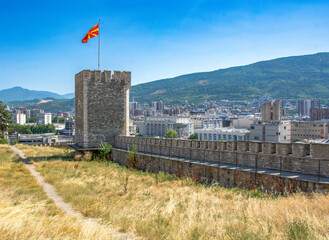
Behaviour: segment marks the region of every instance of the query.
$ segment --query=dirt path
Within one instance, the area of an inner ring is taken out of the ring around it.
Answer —
[[[68,214],[71,214],[84,221],[88,224],[98,224],[98,223],[95,219],[89,218],[84,218],[82,214],[73,209],[70,204],[66,203],[58,194],[56,190],[50,184],[46,183],[41,175],[37,172],[35,168],[32,164],[28,164],[27,158],[25,156],[23,152],[14,146],[10,146],[11,150],[20,156],[23,161],[25,162],[25,166],[31,173],[36,179],[39,184],[43,187],[44,191],[50,199],[52,199],[54,202],[60,209]],[[113,229],[113,237],[116,239],[139,239],[135,236],[130,234],[122,233],[118,232]],[[105,226],[103,227],[107,227],[109,226]]]

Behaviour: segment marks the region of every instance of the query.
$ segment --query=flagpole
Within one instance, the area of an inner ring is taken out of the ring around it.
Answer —
[[[100,24],[101,20],[99,18],[98,31],[99,40],[98,43],[98,71],[100,68]]]

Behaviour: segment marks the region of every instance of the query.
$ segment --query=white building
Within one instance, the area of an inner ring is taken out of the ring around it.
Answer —
[[[220,119],[207,119],[209,120],[204,120],[203,123],[203,128],[207,128],[214,129],[221,128],[223,127],[222,120]]]
[[[215,141],[225,139],[223,140],[242,141],[248,141],[249,139],[249,135],[250,131],[245,129],[225,128],[216,128],[212,129],[208,128],[209,129],[196,129],[194,133],[198,133],[198,139],[201,140],[206,140]]]
[[[191,121],[193,121],[195,130],[196,129],[211,128],[219,128],[223,126],[223,120],[218,118],[218,116],[214,115],[194,115],[192,116],[191,117]]]
[[[17,124],[23,125],[26,124],[26,115],[23,113],[16,113],[14,116],[14,123]]]
[[[52,122],[52,117],[51,113],[45,113],[44,116],[44,124],[51,124]]]
[[[186,138],[190,136],[193,132],[194,131],[193,126],[193,122],[189,119],[191,118],[183,117],[161,116],[149,116],[151,117],[146,117],[144,120],[144,127],[140,129],[142,135],[153,136],[157,136],[164,137],[166,133],[167,130],[171,129],[177,132],[178,133],[178,137]]]
[[[251,125],[250,136],[250,140],[253,141],[253,140],[260,141],[272,142],[281,143],[290,143],[291,141],[291,122],[287,120],[283,121],[258,121],[254,124]]]
[[[38,115],[37,113],[37,124],[52,124],[52,117],[51,113],[42,113],[44,114],[39,113]]]

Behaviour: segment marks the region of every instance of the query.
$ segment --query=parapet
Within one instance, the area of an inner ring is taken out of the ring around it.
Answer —
[[[257,154],[271,155],[284,156],[289,156],[298,158],[319,159],[327,159],[329,163],[329,144],[322,144],[286,143],[263,142],[255,141],[250,141],[246,142],[242,141],[208,141],[192,140],[194,141],[187,140],[161,139],[161,144],[164,146],[173,147],[187,147],[197,149],[219,151],[244,153]],[[130,139],[134,139],[135,137],[125,136],[117,136],[115,141],[126,142]],[[145,140],[145,141],[150,140],[155,141],[154,138],[140,137],[142,138],[135,138],[140,141]],[[146,144],[154,144],[156,143],[149,142]],[[138,144],[142,144],[139,141]],[[158,138],[157,141],[160,141]]]
[[[100,70],[96,70],[92,71],[88,69],[80,72],[75,75],[75,79],[78,81],[87,80],[91,82],[98,82],[116,84],[120,84],[125,86],[126,87],[130,88],[131,84],[131,72],[127,71],[123,71],[123,72],[114,70],[112,76],[110,70],[104,70],[103,72]]]

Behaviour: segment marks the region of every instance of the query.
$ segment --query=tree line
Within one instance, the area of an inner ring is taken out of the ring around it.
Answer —
[[[51,133],[55,133],[56,131],[55,127],[53,124],[49,124],[33,125],[34,126],[27,125],[13,124],[9,124],[8,127],[8,133],[17,132],[21,134],[36,134]]]
[[[5,138],[5,133],[6,133],[8,128],[8,124],[11,123],[11,115],[6,108],[5,104],[4,106],[1,100],[0,102],[0,140]]]

